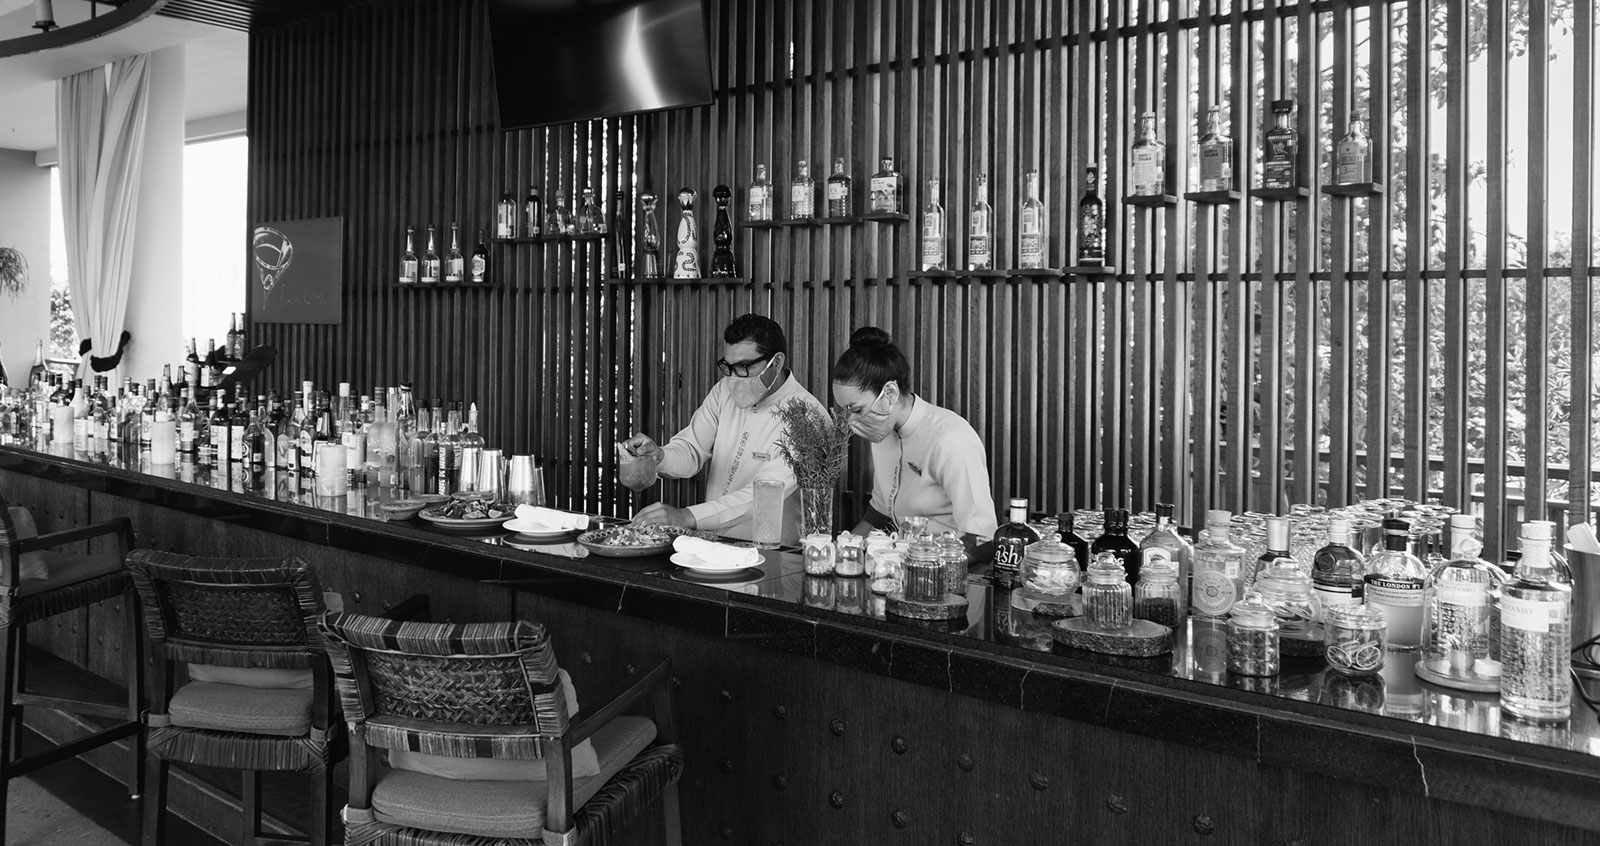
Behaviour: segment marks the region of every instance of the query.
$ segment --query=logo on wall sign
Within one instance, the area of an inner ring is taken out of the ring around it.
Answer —
[[[292,241],[285,235],[276,229],[261,225],[254,230],[252,241],[252,254],[264,293],[269,295],[287,271],[294,258],[294,249]]]

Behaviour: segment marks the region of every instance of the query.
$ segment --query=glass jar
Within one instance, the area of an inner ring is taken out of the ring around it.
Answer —
[[[1320,603],[1316,596],[1314,582],[1293,560],[1271,567],[1261,573],[1245,596],[1255,598],[1272,609],[1278,623],[1282,637],[1307,639],[1315,636],[1314,625],[1321,613]]]
[[[1123,630],[1129,627],[1132,621],[1132,586],[1127,583],[1125,569],[1115,555],[1102,552],[1088,568],[1088,580],[1083,589],[1086,618],[1090,626],[1107,631]]]
[[[1328,607],[1323,618],[1325,657],[1330,667],[1339,672],[1351,675],[1366,675],[1378,673],[1384,668],[1388,631],[1387,615],[1380,608],[1358,604],[1343,604]]]
[[[914,602],[934,603],[942,601],[945,596],[945,570],[936,544],[928,539],[920,539],[913,542],[905,560],[903,589],[905,599]]]
[[[831,536],[824,533],[815,533],[805,537],[801,540],[805,572],[807,575],[820,576],[832,575],[836,568],[836,548]]]
[[[1255,597],[1236,602],[1232,607],[1227,626],[1228,669],[1235,674],[1253,676],[1273,676],[1280,671],[1281,664],[1278,622],[1272,608]]]
[[[1062,542],[1059,534],[1051,533],[1043,539],[1026,547],[1020,573],[1023,588],[1030,593],[1044,597],[1058,597],[1069,596],[1079,589],[1081,577],[1078,563],[1071,547]]]
[[[1141,570],[1140,579],[1134,590],[1134,617],[1147,620],[1175,629],[1182,625],[1185,614],[1185,606],[1178,580],[1177,566],[1169,559],[1153,558]]]
[[[968,560],[966,548],[954,531],[946,531],[937,538],[940,559],[945,569],[945,593],[965,596],[967,592]]]
[[[859,576],[864,574],[863,551],[863,537],[847,531],[839,534],[837,541],[837,557],[835,573],[841,576]]]

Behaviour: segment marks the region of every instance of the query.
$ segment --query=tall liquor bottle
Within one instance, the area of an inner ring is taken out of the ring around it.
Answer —
[[[1490,658],[1491,616],[1494,596],[1506,577],[1500,569],[1479,557],[1482,546],[1475,535],[1476,521],[1472,515],[1451,515],[1449,526],[1451,556],[1431,568],[1424,589],[1422,659],[1434,674],[1471,678],[1476,660]]]
[[[191,390],[197,392],[200,385],[201,362],[197,350],[197,342],[192,336],[185,362],[185,382]],[[414,284],[416,271],[415,264],[415,253],[411,254],[413,263],[411,280]],[[409,228],[408,230],[408,244],[409,242]]]
[[[274,463],[277,469],[292,472],[298,472],[300,468],[299,461],[299,444],[302,427],[305,421],[304,394],[299,391],[292,393],[292,403],[288,411],[288,415],[277,433]]]
[[[1327,543],[1315,553],[1311,575],[1315,592],[1323,608],[1339,604],[1361,603],[1364,593],[1362,580],[1365,572],[1365,562],[1362,554],[1351,546],[1351,526],[1347,520],[1336,518],[1329,521]]]
[[[641,237],[643,243],[641,276],[646,279],[657,279],[663,276],[660,230],[656,221],[656,205],[658,198],[653,192],[646,190],[640,196],[643,213],[641,224]]]
[[[1561,580],[1552,559],[1549,531],[1524,523],[1520,545],[1522,555],[1517,564],[1515,581],[1504,588],[1501,604],[1499,651],[1503,669],[1500,686],[1501,708],[1516,717],[1539,721],[1565,721],[1571,716],[1571,585]]]
[[[42,339],[36,340],[36,347],[35,358],[28,375],[28,384],[32,385],[47,372],[43,348]]]
[[[1194,616],[1200,618],[1221,618],[1227,615],[1235,601],[1242,596],[1242,574],[1245,551],[1230,540],[1231,513],[1225,510],[1208,510],[1206,514],[1206,530],[1200,542],[1194,546],[1191,586],[1191,608]]]
[[[806,160],[798,160],[796,174],[790,186],[790,219],[799,220],[815,218],[815,183],[810,173],[809,164]]]
[[[1075,513],[1069,509],[1064,509],[1057,515],[1057,528],[1062,541],[1073,550],[1075,559],[1079,562],[1079,570],[1086,570],[1087,564],[1091,562],[1090,543],[1080,534],[1075,531]]]
[[[229,416],[222,400],[223,391],[212,392],[211,399],[211,413],[209,418],[205,449],[201,451],[202,463],[212,467],[225,468],[228,464],[231,447],[228,438]]]
[[[179,416],[178,437],[179,450],[182,454],[191,457],[197,455],[198,445],[198,434],[204,424],[204,418],[191,392],[187,388],[184,393],[184,402],[182,411]]]
[[[1286,98],[1273,101],[1271,108],[1273,116],[1273,126],[1266,131],[1262,170],[1262,186],[1268,189],[1291,189],[1297,187],[1299,142],[1299,133],[1291,126],[1291,118],[1294,108],[1294,100]]]
[[[720,184],[713,189],[713,197],[717,206],[713,235],[714,250],[711,261],[710,274],[716,278],[732,278],[738,275],[736,263],[732,248],[733,236],[729,208],[732,192],[728,186]]]
[[[1104,530],[1091,546],[1091,560],[1097,560],[1100,554],[1112,554],[1125,569],[1127,581],[1131,584],[1138,581],[1142,561],[1139,548],[1127,535],[1129,514],[1126,509],[1116,508],[1109,508],[1104,511]]]
[[[249,459],[249,446],[245,440],[245,435],[250,423],[248,399],[241,388],[235,387],[234,401],[230,409],[229,426],[230,462],[242,464]]]
[[[470,281],[475,284],[487,284],[488,280],[489,256],[484,236],[484,230],[479,227],[477,241],[470,262]]]
[[[595,193],[592,187],[585,187],[582,191],[582,198],[574,221],[577,232],[581,234],[595,234],[603,231],[604,225],[602,214],[597,205],[595,198]]]
[[[972,270],[984,270],[993,268],[993,243],[992,239],[993,223],[993,211],[988,199],[988,174],[980,172],[977,176],[975,197],[969,216],[967,251],[967,269]]]
[[[893,157],[885,156],[880,158],[880,170],[871,177],[869,184],[869,207],[871,212],[876,213],[897,214],[903,212],[904,208],[903,196],[904,192],[902,175],[894,167]]]
[[[747,209],[746,218],[750,221],[769,221],[773,219],[772,187],[769,178],[766,164],[755,164],[755,177],[747,190]]]
[[[435,231],[433,225],[428,225],[427,230],[426,245],[421,268],[420,283],[425,284],[437,284],[440,280],[441,262],[435,246]]]
[[[627,278],[633,267],[632,249],[633,245],[631,229],[628,224],[627,218],[632,210],[626,200],[626,194],[620,189],[614,192],[614,199],[608,229],[611,235],[610,242],[612,254],[612,275],[616,278]]]
[[[947,266],[947,249],[945,216],[944,209],[940,202],[940,182],[938,177],[930,177],[927,182],[928,199],[922,210],[921,249],[921,270],[945,270]]]
[[[9,383],[3,360],[3,352],[0,352],[0,387],[8,386]]]
[[[436,493],[447,496],[456,492],[459,486],[461,465],[461,410],[459,401],[450,401],[447,410],[447,417],[438,433],[436,441],[437,449],[437,460]]]
[[[401,261],[401,268],[399,278],[400,284],[416,284],[418,280],[419,268],[418,258],[414,248],[414,227],[406,227],[405,246]]]
[[[853,201],[852,192],[852,179],[846,172],[845,160],[842,156],[834,159],[831,175],[826,179],[826,214],[830,217],[848,217],[852,212]]]
[[[1098,166],[1090,163],[1086,170],[1086,184],[1085,191],[1078,204],[1078,248],[1077,265],[1087,267],[1097,267],[1105,265],[1105,215],[1104,204],[1098,193]]]
[[[677,230],[677,249],[674,260],[673,278],[700,278],[702,274],[699,263],[698,239],[699,235],[697,223],[694,214],[694,204],[697,194],[692,188],[684,187],[677,194],[682,209]]]
[[[517,223],[517,212],[516,205],[512,197],[511,189],[507,188],[498,202],[496,210],[496,237],[500,239],[509,239],[515,236]]]
[[[1351,111],[1347,133],[1336,145],[1335,156],[1335,184],[1346,185],[1372,182],[1371,144],[1365,129],[1365,122],[1361,112]]]
[[[561,236],[570,235],[574,232],[571,212],[566,205],[566,197],[563,191],[557,191],[550,206],[546,226],[547,230],[546,234],[550,236]]]
[[[266,425],[263,415],[264,397],[258,395],[256,405],[249,415],[247,424],[243,434],[245,460],[250,470],[254,472],[265,471],[271,461],[270,455],[275,451],[275,445]]]
[[[237,324],[236,316],[230,315],[230,327],[225,337],[225,351],[228,358],[237,360],[241,357],[238,354],[238,336],[239,328]]]
[[[524,235],[528,237],[539,237],[543,232],[543,203],[536,186],[530,185],[529,192],[523,204],[523,225]]]
[[[1424,589],[1426,571],[1421,561],[1407,550],[1410,524],[1402,519],[1387,519],[1383,522],[1384,548],[1368,559],[1364,583],[1364,600],[1367,605],[1382,608],[1388,620],[1388,644],[1390,648],[1406,650],[1417,649],[1421,641]]]
[[[249,349],[245,317],[245,313],[237,313],[235,317],[235,327],[233,357],[242,360]]]
[[[1234,190],[1234,147],[1232,139],[1226,133],[1222,121],[1220,105],[1213,104],[1208,109],[1205,132],[1199,140],[1199,180],[1200,190],[1204,192]]]
[[[1038,196],[1038,170],[1029,168],[1024,177],[1024,195],[1019,218],[1019,256],[1018,267],[1025,269],[1036,269],[1045,267],[1044,247],[1045,209]]]
[[[1141,128],[1139,136],[1132,149],[1132,193],[1136,196],[1159,196],[1166,193],[1166,146],[1156,135],[1156,116],[1154,111],[1144,113],[1141,117]]]
[[[1038,533],[1027,524],[1028,502],[1027,498],[1010,498],[1009,505],[1008,523],[999,527],[994,537],[995,548],[992,567],[994,586],[999,590],[1008,590],[1015,586],[1026,547],[1040,539]]]
[[[465,260],[459,246],[459,231],[458,224],[453,222],[451,226],[451,235],[450,248],[445,257],[444,270],[444,282],[448,284],[460,284],[463,280],[465,269]]]

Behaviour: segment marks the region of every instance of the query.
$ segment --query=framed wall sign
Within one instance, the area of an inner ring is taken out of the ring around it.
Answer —
[[[250,246],[252,268],[250,302],[252,322],[339,324],[342,319],[343,241],[344,222],[342,217],[265,222],[253,227]]]

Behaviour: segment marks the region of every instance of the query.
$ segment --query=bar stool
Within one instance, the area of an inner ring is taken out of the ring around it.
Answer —
[[[346,846],[489,846],[493,844],[601,844],[613,841],[633,819],[661,799],[668,843],[683,842],[676,784],[682,769],[682,750],[676,746],[665,659],[601,699],[603,705],[577,712],[544,627],[529,622],[436,625],[330,612],[321,625],[350,733],[350,801],[344,812]],[[622,716],[643,703],[652,717]],[[379,749],[389,750],[389,767],[380,767]]]
[[[0,653],[0,675],[5,689],[0,694],[0,842],[4,841],[7,802],[4,794],[11,779],[123,738],[131,738],[128,777],[130,795],[137,799],[141,791],[142,738],[140,732],[142,662],[138,639],[137,611],[130,582],[121,562],[133,544],[133,529],[126,517],[39,536],[27,509],[11,507],[0,497],[0,626],[4,627],[6,643]],[[27,625],[119,596],[124,600],[124,638],[122,646],[127,687],[126,704],[88,701],[25,692]],[[23,708],[40,706],[117,721],[89,735],[25,757],[20,755]],[[117,547],[114,553],[79,555],[51,551],[53,547],[99,537],[114,537]]]
[[[152,661],[149,676],[146,734],[148,794],[144,808],[143,844],[157,846],[164,840],[166,781],[170,762],[243,770],[243,801],[240,844],[256,844],[264,839],[308,841],[318,846],[332,842],[331,774],[345,750],[342,727],[335,720],[335,702],[329,667],[316,621],[323,610],[321,591],[306,562],[293,558],[233,559],[200,557],[140,549],[128,555],[128,567],[139,595]],[[268,836],[260,832],[260,770],[305,772],[311,775],[308,839]],[[190,680],[174,691],[173,662],[190,662]]]

